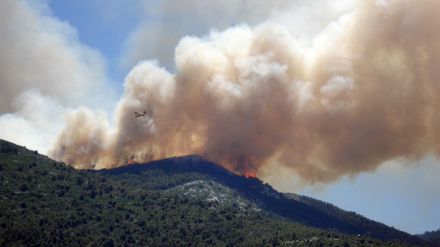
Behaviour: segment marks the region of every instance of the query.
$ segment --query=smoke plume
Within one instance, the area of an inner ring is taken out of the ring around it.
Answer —
[[[74,107],[80,104],[93,105],[105,98],[109,98],[112,90],[106,86],[107,94],[99,98],[95,92],[100,91],[107,80],[104,59],[97,51],[86,46],[79,42],[75,29],[67,23],[58,19],[51,14],[47,1],[1,0],[0,6],[0,137],[26,146],[44,153],[51,149],[54,141],[63,127],[63,113],[67,107]]]
[[[328,25],[308,45],[298,39],[283,26],[270,21],[254,26],[239,25],[221,32],[213,31],[205,38],[184,37],[175,49],[175,73],[171,73],[154,62],[143,62],[134,67],[125,80],[125,91],[115,111],[115,124],[111,123],[104,114],[84,108],[70,111],[66,117],[67,123],[51,153],[54,158],[81,168],[98,168],[120,166],[132,159],[139,162],[171,156],[197,153],[221,164],[232,171],[244,174],[248,171],[260,171],[269,161],[291,169],[309,182],[330,182],[342,176],[372,170],[385,161],[401,157],[415,160],[429,153],[440,154],[440,31],[440,2],[436,0],[380,0],[376,1],[360,1],[354,10],[341,16]],[[146,116],[135,118],[134,112],[144,112]]]

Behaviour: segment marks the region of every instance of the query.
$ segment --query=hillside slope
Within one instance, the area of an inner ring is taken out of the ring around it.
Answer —
[[[221,167],[198,156],[193,155],[181,157],[165,159],[144,164],[131,165],[107,170],[97,171],[102,174],[119,175],[129,176],[131,181],[144,180],[152,181],[152,189],[167,189],[176,185],[174,184],[164,184],[155,182],[156,179],[160,180],[159,172],[164,176],[173,177],[177,178],[182,176],[187,180],[179,181],[181,183],[190,181],[193,175],[193,180],[200,179],[200,176],[205,176],[210,180],[216,181],[221,184],[234,190],[237,194],[255,204],[264,210],[301,224],[322,229],[335,230],[345,233],[355,235],[359,234],[373,237],[385,240],[394,240],[421,245],[422,243],[419,238],[377,222],[368,219],[362,216],[352,212],[348,212],[314,199],[292,194],[286,194],[280,193],[267,184],[265,184],[257,178],[246,178],[230,172]]]
[[[440,246],[440,229],[436,231],[428,231],[423,234],[419,235],[419,237],[427,241],[433,245],[434,246]]]
[[[299,202],[303,203],[323,212],[329,215],[333,218],[345,222],[349,222],[353,227],[359,231],[358,234],[362,234],[374,236],[383,239],[405,239],[410,242],[417,243],[418,239],[415,237],[391,227],[387,226],[386,225],[369,219],[363,216],[356,213],[343,210],[329,203],[305,196],[293,194],[294,193],[285,193],[286,197]]]
[[[194,157],[183,158],[183,163],[190,161],[188,166],[180,167],[163,165],[169,161],[160,161],[150,166],[135,165],[106,171],[79,171],[19,146],[0,140],[0,246],[183,246],[213,246],[327,246],[331,245],[348,246],[401,246],[400,242],[386,242],[363,236],[352,236],[305,226],[285,219],[263,209],[258,202],[259,195],[252,195],[256,191],[268,197],[278,198],[279,194],[257,180],[248,180],[230,173],[217,166],[203,166],[194,162]],[[212,179],[211,174],[221,174],[235,178],[227,185],[219,179]],[[251,186],[254,191],[250,190],[237,191],[236,187],[244,185]],[[207,168],[211,175],[199,171]]]

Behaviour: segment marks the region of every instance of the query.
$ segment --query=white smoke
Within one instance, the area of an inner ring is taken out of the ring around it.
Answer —
[[[69,106],[88,105],[95,106],[103,99],[112,97],[112,91],[105,83],[107,79],[105,69],[105,61],[97,51],[81,44],[78,40],[75,29],[68,24],[52,16],[46,1],[32,1],[2,0],[0,4],[0,84],[0,138],[4,138],[46,153],[64,124],[63,119],[64,108]],[[107,95],[95,94],[106,86]]]

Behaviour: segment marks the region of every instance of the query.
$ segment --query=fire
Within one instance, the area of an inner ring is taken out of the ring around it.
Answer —
[[[249,178],[256,178],[257,176],[256,172],[251,170],[246,170],[243,174],[244,177]]]
[[[257,174],[255,170],[254,169],[254,165],[255,161],[252,157],[244,156],[243,156],[238,158],[236,163],[238,168],[236,171],[239,174],[247,178],[256,178],[257,176]]]
[[[127,164],[130,165],[137,163],[136,162],[134,158],[132,157],[131,156],[128,160]]]

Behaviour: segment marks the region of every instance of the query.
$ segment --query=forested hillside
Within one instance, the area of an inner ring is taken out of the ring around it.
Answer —
[[[431,245],[436,246],[440,246],[440,229],[436,231],[428,231],[423,234],[419,235],[421,238],[429,242]]]
[[[400,242],[385,242],[368,237],[346,235],[331,231],[326,231],[302,225],[265,211],[256,204],[229,188],[209,179],[208,175],[198,172],[169,173],[163,170],[152,169],[145,173],[143,179],[136,175],[122,172],[116,173],[88,171],[80,171],[21,147],[5,141],[0,141],[0,246],[103,246],[189,246],[274,246],[402,246]],[[208,192],[198,196],[199,191]],[[225,200],[218,199],[224,194]],[[215,197],[210,197],[213,190]]]

